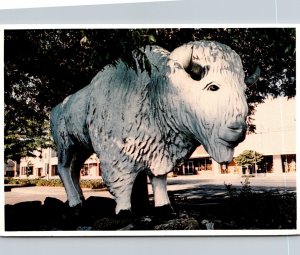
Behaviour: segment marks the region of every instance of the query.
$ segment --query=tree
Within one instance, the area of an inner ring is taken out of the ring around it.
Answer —
[[[239,166],[246,167],[248,170],[250,165],[255,167],[257,163],[261,162],[263,159],[263,155],[255,151],[251,150],[246,150],[241,153],[241,154],[234,158],[234,162]],[[254,170],[256,170],[255,168]]]
[[[139,48],[155,43],[171,51],[176,47],[184,43],[194,40],[215,40],[228,45],[238,53],[242,59],[246,75],[250,75],[259,66],[261,73],[260,79],[247,90],[247,95],[250,108],[249,113],[253,113],[257,104],[262,102],[267,95],[277,96],[281,95],[291,97],[295,96],[296,92],[295,77],[295,28],[289,28],[225,29],[99,29],[13,30],[5,30],[4,43],[5,51],[4,55],[5,89],[5,158],[16,159],[30,154],[38,147],[49,146],[51,141],[49,134],[49,113],[51,108],[60,102],[67,96],[77,91],[88,84],[95,74],[108,64],[114,65],[118,60],[122,60],[130,67],[134,69],[140,68],[146,70],[151,76],[151,67],[148,60]],[[250,128],[253,132],[255,127],[250,124]],[[251,115],[248,122],[251,124]]]
[[[94,75],[107,64],[114,64],[120,59],[126,62],[128,66],[134,69],[141,68],[150,72],[150,66],[140,48],[144,45],[154,42],[153,36],[147,34],[147,30],[59,30],[13,30],[5,31],[5,150],[5,158],[18,161],[25,156],[33,156],[33,150],[53,145],[49,131],[49,115],[51,108],[63,100],[66,96],[75,92],[88,84]],[[132,53],[136,50],[137,63]],[[120,42],[116,43],[119,37]]]

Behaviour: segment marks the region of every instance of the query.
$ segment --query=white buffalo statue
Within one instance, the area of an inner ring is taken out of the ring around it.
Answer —
[[[201,143],[213,159],[220,163],[226,163],[232,160],[234,147],[245,138],[246,126],[245,121],[248,111],[245,95],[245,77],[240,56],[226,45],[210,41],[198,41],[185,44],[170,53],[158,46],[148,46],[143,50],[151,64],[151,75],[146,71],[132,69],[120,60],[115,66],[109,64],[93,78],[90,84],[74,94],[69,96],[51,111],[51,128],[58,154],[58,171],[65,187],[70,207],[82,204],[83,194],[79,184],[80,170],[85,160],[95,151],[101,162],[102,176],[109,190],[116,200],[116,214],[123,210],[131,210],[131,195],[134,182],[140,171],[147,171],[153,187],[155,207],[170,205],[166,185],[166,175],[178,164],[190,155]]]

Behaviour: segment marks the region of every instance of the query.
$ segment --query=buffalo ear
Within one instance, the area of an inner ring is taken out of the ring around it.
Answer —
[[[204,78],[207,74],[209,70],[209,66],[202,66],[196,63],[191,62],[189,66],[186,70],[189,74],[193,80],[199,81]]]
[[[247,77],[246,77],[244,81],[247,86],[250,86],[257,82],[261,74],[261,71],[259,67],[257,67],[253,74]]]

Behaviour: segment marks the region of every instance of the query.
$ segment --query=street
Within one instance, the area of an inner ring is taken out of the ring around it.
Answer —
[[[168,191],[181,197],[192,198],[206,198],[214,196],[222,195],[226,193],[226,188],[224,184],[232,184],[233,187],[240,188],[245,181],[245,178],[234,175],[207,176],[201,175],[191,175],[187,176],[168,177]],[[67,200],[65,191],[63,187],[33,187],[14,188],[9,192],[5,192],[5,204],[13,204],[21,202],[38,200],[43,202],[46,197],[53,197],[65,201]],[[292,174],[285,174],[278,176],[270,175],[264,176],[260,176],[249,178],[250,185],[253,190],[275,190],[292,192],[296,192],[296,175]],[[111,194],[106,190],[99,190],[83,189],[84,195],[86,199],[91,196],[108,197],[112,198]],[[152,194],[152,188],[150,184],[148,186],[149,194]]]

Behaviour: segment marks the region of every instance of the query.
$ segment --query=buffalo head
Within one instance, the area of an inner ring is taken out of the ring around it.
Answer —
[[[245,76],[241,60],[237,53],[227,46],[216,42],[208,41],[200,41],[186,44],[176,49],[170,54],[168,64],[170,68],[169,78],[174,90],[179,96],[181,102],[177,102],[177,110],[180,116],[184,116],[181,120],[181,124],[188,135],[198,142],[202,144],[213,159],[220,163],[226,163],[232,160],[234,148],[245,139],[246,129],[246,118],[248,110],[245,93],[246,86],[245,81]]]

